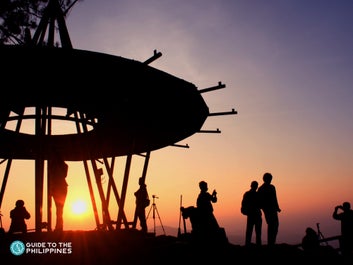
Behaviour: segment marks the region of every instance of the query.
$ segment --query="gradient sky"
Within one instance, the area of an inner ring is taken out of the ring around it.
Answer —
[[[210,191],[217,189],[218,201],[214,206],[214,213],[220,225],[225,228],[227,235],[232,235],[232,243],[243,244],[244,240],[246,217],[240,214],[240,204],[244,192],[250,188],[250,181],[257,180],[261,185],[263,172],[272,172],[281,210],[278,243],[300,243],[308,225],[316,229],[316,223],[320,223],[321,230],[326,237],[339,235],[340,223],[332,219],[333,208],[344,201],[353,202],[353,88],[353,2],[348,0],[335,1],[317,0],[215,0],[148,0],[104,1],[86,0],[78,2],[68,14],[67,25],[74,48],[101,52],[142,61],[152,56],[154,50],[162,52],[163,56],[149,65],[193,83],[200,89],[216,85],[220,82],[227,84],[224,89],[202,94],[211,112],[229,111],[233,108],[238,111],[237,115],[209,117],[202,129],[221,129],[221,134],[196,134],[180,143],[189,145],[190,149],[169,147],[152,152],[146,181],[149,192],[158,196],[156,203],[163,225],[177,228],[179,221],[180,195],[184,206],[196,205],[196,199],[199,192],[198,183],[201,179],[208,182]],[[24,198],[33,217],[27,221],[29,228],[34,228],[34,191],[33,161],[14,161],[2,208],[4,227],[9,228],[9,213],[18,197]],[[69,213],[71,201],[80,196],[87,200],[88,194],[82,163],[69,162],[69,193],[65,211],[65,229],[95,229],[93,214],[75,218]],[[142,171],[141,158],[134,157],[128,191],[126,211],[128,219],[132,219],[134,200],[133,192],[138,188],[137,180]],[[266,222],[263,226],[263,239],[266,243]],[[154,229],[151,222],[148,229]],[[96,88],[98,93],[102,88]]]

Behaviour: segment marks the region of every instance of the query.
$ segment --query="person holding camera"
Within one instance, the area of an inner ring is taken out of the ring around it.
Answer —
[[[27,225],[25,221],[25,219],[29,219],[31,216],[24,205],[24,201],[20,199],[21,200],[17,200],[15,204],[15,208],[10,211],[10,215],[11,221],[10,228],[8,232],[10,234],[12,234],[16,232],[20,232],[24,234],[27,233]]]
[[[205,234],[213,233],[217,233],[219,226],[213,212],[213,208],[212,203],[216,203],[217,201],[217,193],[214,189],[211,195],[208,191],[208,186],[207,182],[203,181],[200,181],[199,184],[200,192],[197,198],[197,208],[200,220],[200,228],[203,232],[200,233],[207,233]]]
[[[342,221],[341,222],[341,234],[340,247],[342,255],[347,256],[353,256],[353,211],[349,202],[345,202],[341,205],[339,205],[335,207],[332,217],[336,220]]]

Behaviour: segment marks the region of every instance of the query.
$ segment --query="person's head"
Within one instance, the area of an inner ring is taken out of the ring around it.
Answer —
[[[17,206],[15,207],[23,207],[24,205],[24,201],[22,200],[17,200],[15,205]]]
[[[347,211],[351,209],[351,206],[349,202],[344,202],[342,205],[344,211]]]
[[[316,231],[312,228],[311,227],[307,227],[306,230],[306,234],[309,236],[317,236],[317,235]]]
[[[256,181],[252,181],[251,183],[251,187],[250,185],[251,189],[256,190],[258,187],[258,182]]]
[[[263,181],[268,184],[271,183],[272,179],[272,174],[267,172],[267,174],[266,172],[263,176]]]
[[[144,183],[143,178],[141,176],[138,181],[139,185],[145,184]]]
[[[207,182],[203,181],[201,181],[200,180],[199,185],[200,190],[205,191],[209,190],[208,189],[208,187]]]

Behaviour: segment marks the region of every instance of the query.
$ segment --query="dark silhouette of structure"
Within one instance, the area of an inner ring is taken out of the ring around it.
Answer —
[[[10,215],[11,221],[10,227],[8,233],[12,234],[12,233],[16,232],[27,233],[27,225],[25,221],[25,220],[30,218],[31,216],[29,212],[27,210],[24,205],[25,204],[23,200],[17,200],[14,209],[10,211]]]
[[[140,223],[141,228],[143,233],[147,233],[147,224],[146,219],[145,208],[149,206],[150,205],[150,201],[146,185],[143,178],[139,178],[139,183],[140,187],[139,188],[134,194],[136,199],[135,201],[136,205],[135,214],[135,218],[138,218]]]
[[[262,233],[262,215],[260,207],[260,203],[257,192],[258,186],[258,181],[252,181],[250,186],[250,190],[246,191],[243,196],[241,204],[241,213],[247,216],[246,228],[245,239],[245,245],[247,246],[251,245],[251,241],[253,232],[255,230],[256,245],[260,246],[262,243],[261,235]]]
[[[336,206],[332,215],[332,216],[335,220],[339,220],[341,223],[341,233],[340,248],[342,255],[347,256],[351,258],[353,258],[353,211],[351,208],[351,204],[348,202],[343,202],[343,204],[341,205]]]
[[[220,82],[215,86],[198,90],[194,84],[152,67],[148,65],[162,55],[155,50],[152,57],[142,62],[117,56],[73,48],[65,21],[68,10],[62,10],[58,0],[49,0],[39,24],[32,34],[27,34],[26,45],[0,45],[1,66],[0,71],[9,80],[16,80],[6,92],[6,97],[0,98],[0,158],[4,159],[1,164],[6,167],[0,190],[0,209],[2,204],[13,159],[33,160],[35,164],[34,180],[35,186],[35,230],[40,233],[43,228],[43,198],[47,200],[48,228],[51,232],[51,195],[44,197],[45,172],[46,165],[51,158],[54,149],[64,161],[82,161],[86,177],[97,229],[110,231],[134,227],[137,223],[129,221],[124,209],[132,160],[135,156],[142,157],[144,161],[141,176],[145,180],[151,152],[168,146],[189,147],[177,143],[196,133],[220,133],[220,130],[202,130],[203,124],[209,116],[232,115],[237,113],[233,108],[231,111],[211,113],[201,94],[226,87]],[[121,190],[117,189],[115,163],[117,156],[126,160],[123,170]],[[72,126],[72,130],[56,132],[57,125],[60,121]],[[117,218],[111,217],[109,207],[114,207],[111,202],[116,203],[118,210]],[[33,131],[23,132],[22,121],[33,124]],[[94,90],[87,93],[87,87],[96,88],[99,92]],[[97,196],[101,206],[101,213],[97,206]],[[109,93],[114,85],[114,97]],[[31,66],[19,68],[18,64]],[[108,181],[103,183],[103,173]],[[166,119],[166,108],[169,114]],[[52,92],[48,93],[48,87]]]
[[[271,246],[275,244],[278,232],[279,222],[278,213],[281,212],[277,198],[276,187],[271,183],[273,177],[271,173],[265,173],[263,176],[263,184],[258,188],[258,192],[260,203],[261,208],[264,214],[267,225],[267,244]]]
[[[1,236],[5,234],[5,229],[3,227],[2,220],[2,216],[3,216],[0,211],[0,236]]]
[[[68,165],[61,159],[57,157],[49,160],[48,163],[48,178],[49,194],[53,199],[55,204],[56,210],[56,222],[55,231],[63,231],[63,211],[66,198],[68,190],[68,185],[66,181],[67,174],[68,170]]]

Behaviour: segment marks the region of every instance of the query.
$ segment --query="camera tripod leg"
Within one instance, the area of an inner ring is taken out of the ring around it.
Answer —
[[[320,224],[319,223],[315,224],[317,225],[317,232],[319,239],[320,240],[324,240],[325,238],[320,229]],[[328,246],[329,245],[327,241],[324,241],[325,245]]]
[[[166,233],[164,229],[164,227],[161,220],[157,207],[155,209],[157,213],[160,223],[161,226],[164,233],[165,236],[166,234]]]
[[[156,222],[155,220],[156,216],[156,212],[161,226],[165,236],[166,234],[166,233],[160,217],[157,207],[155,203],[153,203],[150,208],[147,216],[146,219],[147,220],[152,210],[152,216],[154,224],[154,235],[156,235]]]

